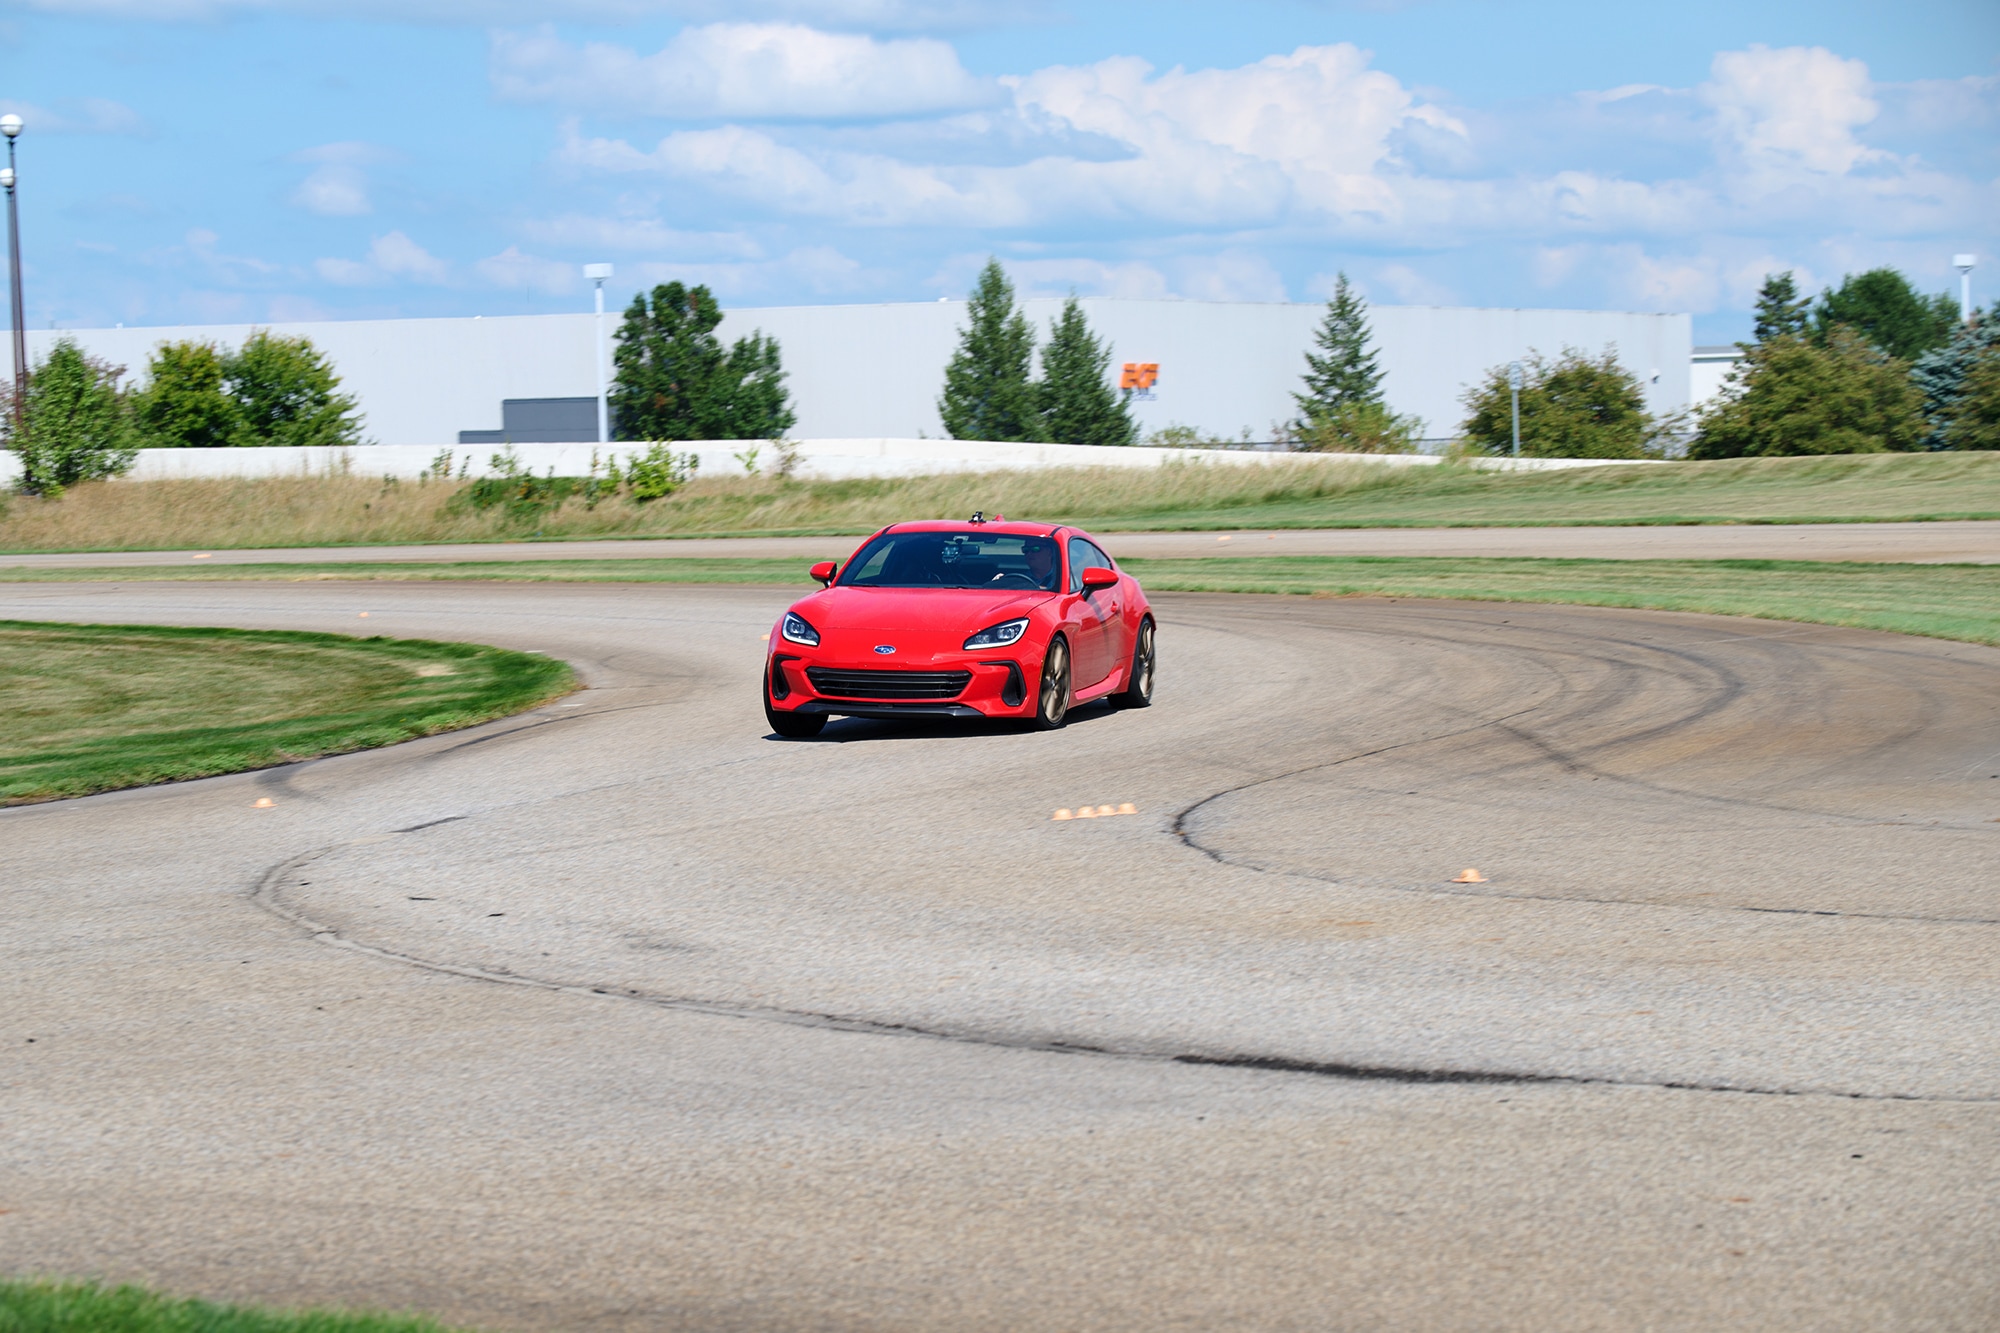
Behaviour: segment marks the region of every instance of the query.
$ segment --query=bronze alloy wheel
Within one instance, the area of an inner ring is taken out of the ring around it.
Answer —
[[[1149,618],[1142,622],[1135,644],[1126,689],[1115,696],[1113,701],[1119,708],[1143,708],[1150,705],[1153,691],[1155,668],[1155,626]]]
[[[1053,730],[1063,726],[1070,704],[1070,656],[1065,638],[1057,637],[1052,640],[1045,656],[1040,682],[1035,727],[1041,730]]]

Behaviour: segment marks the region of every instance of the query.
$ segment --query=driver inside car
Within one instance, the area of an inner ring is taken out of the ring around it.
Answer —
[[[1038,588],[1053,590],[1056,559],[1054,543],[1050,541],[1031,541],[1024,544],[1024,552],[1029,574]]]

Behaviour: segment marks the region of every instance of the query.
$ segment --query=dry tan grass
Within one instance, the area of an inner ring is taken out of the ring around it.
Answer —
[[[322,476],[87,483],[52,501],[12,497],[0,513],[0,551],[231,548],[748,533],[857,534],[893,521],[999,512],[1018,518],[1079,522],[1103,531],[1198,528],[1868,520],[2000,517],[2000,453],[1754,459],[1510,474],[1450,466],[1402,467],[1359,459],[1307,455],[1259,464],[1172,463],[1158,468],[1067,469],[825,481],[788,481],[768,477],[704,478],[645,506],[616,499],[589,509],[580,499],[525,518],[453,505],[460,484]]]
[[[116,550],[266,547],[503,540],[530,537],[647,536],[729,531],[863,532],[889,522],[927,516],[962,516],[976,509],[1058,519],[1110,512],[1238,505],[1349,492],[1381,479],[1384,469],[1342,460],[1306,459],[1261,466],[1171,465],[1156,469],[1086,469],[810,482],[763,478],[699,479],[666,499],[642,505],[616,499],[589,509],[579,498],[523,522],[495,509],[478,512],[450,504],[459,484],[323,476],[98,482],[79,484],[55,500],[11,496],[0,520],[0,550]]]

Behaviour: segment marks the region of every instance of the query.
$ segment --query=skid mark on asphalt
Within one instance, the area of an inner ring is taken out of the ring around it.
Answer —
[[[1825,1097],[1851,1101],[1955,1104],[1996,1104],[2000,1097],[1948,1097],[1817,1088],[1556,1074],[1534,1071],[1375,1065],[1305,1060],[1272,1054],[1158,1050],[1046,1039],[1038,1040],[979,1030],[937,1028],[824,1012],[720,1002],[564,981],[431,959],[351,938],[300,913],[282,901],[282,888],[316,860],[351,847],[380,842],[433,824],[319,848],[274,865],[251,887],[249,901],[323,944],[417,969],[471,980],[571,995],[591,996],[706,1016],[876,1036],[916,1038],[1010,1051],[1086,1056],[1123,1061],[1228,1068],[1355,1081],[1418,1084],[1532,1085],[1626,1087],[1778,1097]]]

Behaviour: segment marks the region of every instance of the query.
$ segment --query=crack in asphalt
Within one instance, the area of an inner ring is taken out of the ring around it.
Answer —
[[[1767,1087],[1747,1084],[1556,1074],[1532,1071],[1440,1068],[1306,1060],[1272,1054],[1150,1050],[1053,1039],[1036,1039],[978,1030],[934,1027],[818,1011],[732,1003],[548,979],[509,971],[432,959],[351,938],[287,905],[278,894],[287,880],[313,862],[346,848],[467,818],[456,816],[370,838],[329,845],[275,864],[258,880],[248,894],[251,903],[306,933],[315,942],[426,971],[477,981],[572,995],[586,995],[707,1016],[884,1037],[911,1037],[961,1045],[1034,1053],[1078,1055],[1121,1061],[1226,1068],[1363,1082],[1512,1086],[1631,1087],[1778,1097],[1823,1096],[1842,1100],[1950,1104],[2000,1104],[2000,1096],[1945,1097],[1904,1093],[1873,1093],[1820,1088]]]

